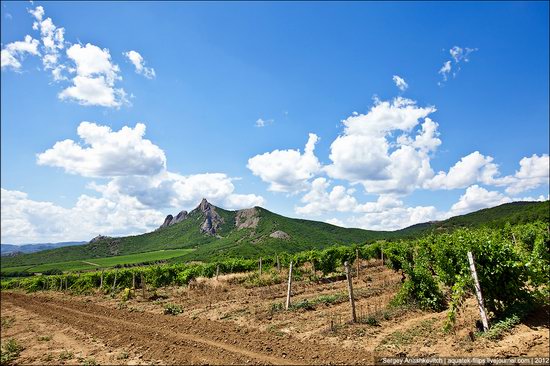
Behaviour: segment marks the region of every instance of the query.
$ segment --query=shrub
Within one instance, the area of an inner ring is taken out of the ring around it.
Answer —
[[[1,347],[0,352],[0,365],[11,365],[13,361],[18,358],[20,353],[24,348],[14,339],[12,338],[7,340],[5,344]]]
[[[175,304],[169,303],[164,305],[164,314],[167,315],[177,315],[183,312],[183,310],[181,306]]]

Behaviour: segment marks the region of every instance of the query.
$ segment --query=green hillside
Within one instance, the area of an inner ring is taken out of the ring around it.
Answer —
[[[88,244],[2,258],[2,267],[31,266],[48,263],[57,263],[157,251],[167,249],[195,249],[178,258],[177,261],[208,260],[215,258],[233,257],[255,258],[259,256],[284,252],[295,252],[312,249],[319,249],[334,245],[345,245],[385,239],[414,238],[425,234],[433,230],[450,230],[464,226],[477,227],[481,226],[502,227],[508,222],[513,224],[541,220],[549,223],[549,202],[518,202],[503,205],[452,218],[444,221],[420,224],[393,232],[373,231],[358,229],[348,229],[321,222],[284,217],[259,207],[238,211],[228,211],[211,205],[204,200],[201,205],[189,213],[183,221],[145,234],[118,238],[100,238]],[[201,232],[201,227],[207,223],[215,226],[215,234]]]
[[[513,224],[521,224],[538,221],[550,222],[550,201],[538,202],[523,202],[520,201],[503,204],[495,207],[483,209],[467,214],[453,217],[443,221],[425,223],[417,224],[401,230],[394,232],[398,235],[413,237],[425,234],[431,231],[450,231],[462,227],[480,227],[484,226],[494,228],[502,228],[508,223]]]
[[[343,244],[362,243],[368,240],[378,240],[392,233],[343,228],[322,222],[288,218],[258,207],[254,208],[258,222],[255,228],[236,228],[236,211],[229,211],[215,207],[215,211],[224,220],[215,236],[201,233],[200,228],[206,216],[199,208],[192,211],[186,219],[174,225],[141,235],[116,238],[104,238],[85,245],[2,258],[2,268],[24,266],[107,257],[168,249],[184,248],[195,249],[182,259],[189,260],[203,260],[215,257],[229,256],[252,257],[263,253],[294,252],[309,249],[322,248],[335,244]],[[283,231],[289,237],[284,239],[270,237],[276,231]]]

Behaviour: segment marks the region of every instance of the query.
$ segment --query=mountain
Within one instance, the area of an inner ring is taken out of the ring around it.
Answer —
[[[519,224],[531,222],[539,220],[541,221],[550,222],[550,201],[538,202],[517,201],[500,205],[495,207],[482,209],[468,214],[452,217],[443,221],[437,221],[417,224],[394,232],[406,236],[418,236],[431,231],[451,231],[457,228],[464,227],[478,227],[485,226],[495,228],[505,227],[506,223],[515,224]]]
[[[254,257],[282,252],[292,252],[324,248],[336,244],[341,245],[370,242],[383,239],[415,238],[433,230],[450,230],[462,226],[503,226],[506,222],[517,223],[538,220],[549,221],[549,202],[520,202],[507,204],[456,217],[443,221],[418,224],[398,231],[377,231],[343,228],[322,222],[284,217],[259,207],[235,211],[224,210],[211,204],[203,199],[199,206],[190,212],[182,211],[177,216],[168,215],[159,228],[154,231],[140,235],[114,238],[103,236],[96,237],[86,245],[61,248],[34,253],[2,258],[2,266],[7,267],[23,265],[32,265],[136,253],[166,249],[189,248],[195,249],[179,259],[187,261],[192,260],[206,260],[223,257]]]
[[[17,245],[11,244],[0,244],[0,252],[2,256],[11,256],[20,254],[25,253],[32,253],[41,251],[69,246],[82,245],[88,242],[83,241],[81,242],[70,242],[48,243],[22,244]]]

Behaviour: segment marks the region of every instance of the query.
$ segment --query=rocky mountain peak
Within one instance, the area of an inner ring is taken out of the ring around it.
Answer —
[[[201,224],[200,231],[209,235],[216,235],[221,228],[221,226],[224,222],[223,218],[216,212],[216,207],[211,204],[204,198],[203,198],[200,204],[197,208],[205,217],[203,223]]]
[[[198,207],[198,208],[201,212],[205,212],[211,210],[213,206],[205,199],[207,198],[203,198],[201,201],[201,202]]]

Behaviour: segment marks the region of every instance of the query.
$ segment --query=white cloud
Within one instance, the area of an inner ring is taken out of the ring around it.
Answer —
[[[419,108],[414,101],[402,98],[396,98],[392,102],[378,101],[367,114],[354,114],[343,121],[344,131],[331,145],[330,159],[333,163],[324,168],[330,177],[338,179],[344,179],[354,183],[361,183],[368,193],[407,193],[420,186],[427,179],[434,175],[429,162],[429,153],[435,150],[441,143],[438,137],[437,126],[439,125],[426,116],[436,111],[434,107]],[[393,135],[396,131],[402,134],[392,142]],[[418,132],[414,129],[419,126]]]
[[[30,9],[29,12],[37,21],[42,21],[43,17],[45,14],[44,8],[42,6],[38,6],[34,9]],[[35,23],[34,27],[38,28],[38,23]]]
[[[505,177],[500,181],[508,186],[505,191],[509,194],[516,194],[536,188],[542,185],[548,185],[550,178],[550,160],[548,154],[543,154],[540,156],[534,154],[530,157],[525,157],[520,160],[520,169],[511,177]]]
[[[88,43],[83,47],[78,44],[72,45],[67,51],[67,55],[76,65],[76,71],[77,75],[86,77],[103,75],[107,82],[111,83],[120,78],[118,74],[120,70],[119,67],[111,62],[111,56],[108,49],[102,49],[92,44]]]
[[[451,65],[451,61],[450,60],[445,62],[438,72],[440,74],[443,76],[443,80],[446,81],[447,81],[448,77],[448,75],[451,71],[452,67]]]
[[[405,80],[401,77],[397,75],[393,75],[393,78],[392,78],[395,84],[401,91],[405,91],[408,87],[408,85]]]
[[[1,62],[0,60],[2,70],[10,68],[15,70],[19,70],[21,68],[21,64],[17,58],[12,54],[3,48],[1,51]]]
[[[425,182],[424,187],[430,189],[448,189],[465,188],[475,183],[494,184],[494,179],[498,174],[498,166],[491,161],[495,160],[490,156],[486,156],[476,151],[464,157],[458,162],[450,168],[448,173],[441,171],[434,177],[430,180]]]
[[[516,201],[539,201],[537,202],[545,201],[550,199],[550,195],[548,195],[545,197],[544,195],[540,195],[537,197],[528,196],[526,197],[516,197],[511,200]]]
[[[146,126],[140,122],[133,128],[125,126],[121,130],[114,132],[108,127],[89,122],[82,122],[76,131],[86,147],[84,147],[70,139],[58,142],[51,148],[36,156],[38,164],[63,168],[67,173],[76,174],[88,177],[109,177],[129,175],[154,175],[166,168],[166,158],[164,152],[149,140],[143,138]]]
[[[344,222],[341,220],[337,218],[330,218],[332,219],[325,220],[325,222],[333,225],[342,227],[346,227]]]
[[[232,182],[233,179],[222,173],[206,173],[186,176],[166,171],[164,171],[152,176],[129,176],[117,177],[104,185],[91,184],[90,187],[100,192],[107,197],[116,196],[121,194],[134,197],[145,206],[160,209],[166,208],[183,209],[193,209],[203,197],[210,202],[221,207],[229,209],[238,209],[264,205],[265,201],[262,197],[252,194],[234,194],[235,187]]]
[[[372,230],[398,230],[416,224],[435,220],[439,220],[445,217],[445,214],[439,211],[433,206],[424,206],[408,207],[403,204],[403,202],[390,195],[380,195],[376,202],[369,202],[359,206],[356,211],[366,212],[362,215],[352,217],[348,220],[351,226]]]
[[[265,200],[263,197],[253,194],[236,194],[232,193],[226,197],[221,204],[223,208],[235,210],[239,209],[250,208],[256,206],[261,206],[265,205]]]
[[[457,46],[453,46],[449,51],[449,52],[455,63],[465,62],[469,62],[469,55],[473,52],[479,50],[476,48],[462,48]]]
[[[35,19],[33,26],[33,30],[39,30],[40,32],[42,43],[42,49],[44,53],[42,60],[43,65],[46,70],[56,70],[53,75],[55,81],[64,79],[60,78],[59,59],[60,58],[59,51],[65,47],[65,42],[64,38],[65,30],[63,27],[57,27],[49,17],[44,19],[45,12],[43,6],[38,6],[34,9],[29,10],[29,12]]]
[[[323,177],[315,179],[312,183],[310,191],[303,196],[301,200],[305,205],[295,207],[295,213],[307,218],[317,218],[324,214],[338,212],[343,213],[356,214],[343,220],[334,218],[325,221],[342,227],[357,227],[374,230],[397,230],[418,223],[445,218],[446,214],[439,211],[433,206],[426,206],[408,207],[393,194],[380,194],[376,201],[359,203],[353,195],[356,192],[352,189],[347,189],[341,185],[337,185],[330,189],[330,183]]]
[[[258,118],[255,123],[255,127],[264,127],[273,124],[274,120],[273,119],[269,119],[265,120],[261,118]]]
[[[117,201],[121,196],[134,198],[145,207],[157,209],[170,208],[180,209],[194,207],[203,197],[214,203],[229,209],[245,208],[265,204],[263,197],[252,194],[237,194],[231,178],[222,173],[210,173],[190,175],[186,176],[168,171],[166,167],[166,158],[163,150],[144,137],[146,128],[145,124],[139,123],[133,128],[125,126],[118,131],[113,131],[107,126],[103,126],[90,122],[82,122],[76,131],[83,142],[79,143],[69,139],[57,142],[51,149],[37,155],[37,164],[63,168],[67,173],[76,174],[86,177],[113,178],[104,185],[92,183],[88,187],[99,192],[107,199]]]
[[[118,65],[112,63],[110,53],[108,49],[102,49],[89,43],[83,47],[78,44],[72,45],[67,51],[68,58],[74,62],[76,75],[73,79],[73,86],[68,87],[59,94],[59,99],[71,99],[76,101],[83,105],[89,106],[118,107],[125,103],[128,103],[124,89],[114,87],[116,80],[122,79],[118,74],[120,70]]]
[[[512,199],[496,191],[489,191],[477,185],[474,185],[467,188],[465,193],[460,197],[458,202],[453,205],[450,212],[452,216],[461,215],[481,209],[495,206],[513,201]]]
[[[74,240],[88,240],[99,234],[115,236],[137,234],[152,230],[161,224],[164,216],[161,212],[145,207],[134,198],[126,196],[120,196],[115,200],[102,197],[93,197],[86,195],[81,195],[75,205],[70,208],[65,208],[49,202],[31,200],[25,192],[8,190],[1,188],[1,239],[3,243],[52,242]]]
[[[122,54],[130,60],[135,67],[137,73],[142,75],[149,79],[152,79],[156,77],[156,74],[154,69],[145,66],[145,62],[141,54],[136,51],[132,50]]]
[[[461,63],[464,62],[466,63],[470,61],[469,55],[473,52],[478,51],[478,48],[470,48],[466,47],[464,48],[457,46],[453,46],[449,51],[450,57],[451,55],[451,60],[447,60],[443,65],[438,72],[443,78],[443,82],[446,82],[453,69],[452,76],[456,77],[458,73],[461,69]],[[438,84],[441,85],[441,82]]]
[[[38,50],[39,41],[34,39],[30,35],[26,35],[24,41],[17,41],[7,44],[5,48],[1,52],[1,68],[4,69],[10,68],[18,71],[21,67],[21,61],[25,56],[27,54],[34,55],[38,55],[40,54]]]
[[[24,41],[9,43],[2,51],[2,69],[10,68],[17,71],[22,67],[21,60],[27,54],[41,57],[44,70],[50,70],[54,81],[63,81],[71,79],[72,83],[57,95],[61,100],[71,100],[87,106],[118,107],[124,104],[129,104],[124,89],[116,87],[115,83],[121,79],[119,67],[111,61],[111,56],[108,49],[102,49],[89,43],[84,46],[77,44],[70,46],[67,50],[65,56],[61,51],[66,47],[65,36],[65,29],[54,24],[51,18],[45,18],[45,11],[42,5],[28,11],[35,20],[33,24],[33,29],[40,32],[40,42],[27,35]],[[154,70],[145,67],[142,62],[140,70],[148,77],[154,76]]]
[[[321,177],[315,179],[311,185],[310,191],[302,197],[301,202],[305,204],[305,206],[295,207],[295,212],[302,215],[313,216],[318,216],[326,212],[331,212],[335,211],[344,212],[350,212],[354,210],[357,205],[357,201],[352,195],[355,191],[352,189],[347,189],[343,186],[339,185],[335,186],[330,192],[327,191],[330,185],[326,178]]]
[[[295,193],[307,188],[307,181],[320,171],[321,166],[317,158],[314,154],[315,145],[319,139],[317,135],[310,133],[303,155],[299,150],[276,150],[252,157],[248,161],[247,167],[251,170],[254,175],[258,176],[265,182],[270,184],[269,189],[270,191]]]
[[[119,107],[123,104],[129,103],[126,97],[126,92],[122,89],[115,89],[107,81],[104,76],[93,77],[79,76],[75,76],[73,79],[73,86],[68,87],[58,94],[58,97],[62,100],[68,99],[77,101],[80,105],[90,106]]]

